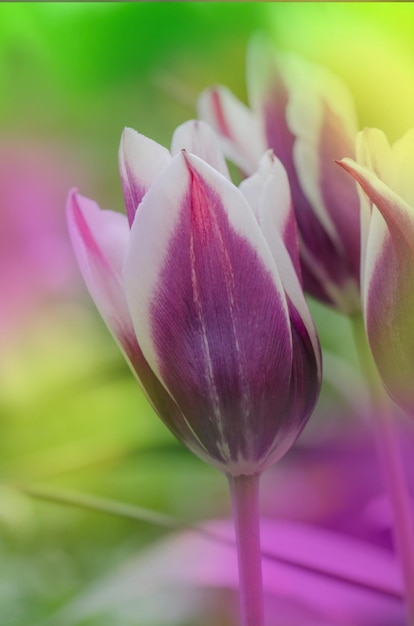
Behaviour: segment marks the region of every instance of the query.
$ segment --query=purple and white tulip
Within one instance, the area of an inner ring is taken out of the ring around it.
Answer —
[[[279,161],[269,152],[263,157],[258,172],[238,188],[229,180],[227,168],[213,131],[203,122],[190,122],[176,129],[171,152],[131,129],[124,130],[120,148],[120,170],[128,217],[101,209],[94,202],[72,191],[67,206],[69,229],[79,265],[93,299],[128,360],[152,406],[174,435],[196,454],[230,476],[256,474],[279,459],[289,449],[305,425],[319,394],[321,371],[319,343],[301,288],[296,233],[287,177]]]
[[[390,395],[410,414],[414,414],[414,326],[412,317],[414,310],[414,188],[413,177],[414,155],[414,130],[410,131],[390,147],[384,134],[376,129],[365,129],[357,138],[357,162],[346,158],[339,164],[352,175],[366,193],[361,195],[362,227],[362,299],[367,337],[377,368]]]
[[[300,248],[304,287],[312,296],[348,314],[360,311],[359,279],[360,275],[360,244],[359,201],[355,185],[335,165],[334,160],[353,155],[357,125],[352,97],[344,84],[327,70],[292,54],[276,54],[270,45],[257,37],[250,44],[247,61],[247,83],[250,108],[239,102],[227,88],[219,86],[205,91],[200,98],[199,107],[200,117],[209,123],[220,136],[225,153],[247,176],[254,172],[264,151],[269,147],[283,164],[288,175],[299,232]]]

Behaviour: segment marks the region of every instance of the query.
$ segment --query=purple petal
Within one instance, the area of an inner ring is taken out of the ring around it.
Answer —
[[[125,128],[122,134],[119,152],[119,165],[121,181],[129,224],[132,225],[137,208],[145,194],[159,174],[169,165],[171,158],[170,154],[167,149],[157,143],[129,128]]]
[[[284,413],[289,394],[292,353],[290,332],[285,297],[273,259],[253,214],[237,188],[193,155],[177,155],[168,171],[157,181],[144,200],[131,232],[131,243],[125,266],[125,282],[129,305],[140,344],[152,368],[157,372],[185,414],[195,434],[208,451],[212,461],[227,472],[244,473],[256,471],[277,437],[289,433],[289,416]]]
[[[294,149],[294,160],[302,188],[310,201],[317,218],[335,245],[345,271],[347,267],[349,287],[354,281],[354,302],[350,301],[348,307],[345,302],[342,308],[359,308],[360,246],[360,210],[357,190],[351,179],[344,176],[335,166],[335,160],[347,156],[353,156],[356,131],[356,117],[351,95],[344,84],[336,77],[323,68],[296,59],[296,76],[292,78],[290,100],[287,112],[289,126],[296,137]],[[304,91],[307,97],[303,98]]]
[[[294,134],[289,129],[286,121],[287,109],[289,98],[289,91],[281,69],[281,65],[278,61],[273,49],[264,41],[260,38],[254,38],[249,45],[247,63],[247,79],[249,98],[253,109],[263,122],[266,144],[282,162],[287,172],[295,206],[308,204],[306,199],[302,192],[297,176],[293,160],[293,148],[295,140]]]
[[[190,121],[181,125],[175,130],[172,141],[171,154],[175,155],[183,149],[197,156],[213,167],[227,178],[231,179],[228,170],[217,136],[209,125],[201,121]]]
[[[262,230],[276,263],[284,288],[289,300],[295,321],[298,316],[301,320],[300,325],[307,329],[305,333],[310,340],[310,344],[313,348],[309,356],[315,365],[315,355],[319,354],[319,344],[315,328],[307,305],[304,296],[301,284],[301,273],[299,260],[298,239],[295,217],[293,211],[287,175],[280,161],[274,156],[272,151],[268,151],[262,159],[257,173],[241,183],[240,188],[250,205],[254,205],[254,210]],[[320,371],[320,365],[317,355],[315,371]]]

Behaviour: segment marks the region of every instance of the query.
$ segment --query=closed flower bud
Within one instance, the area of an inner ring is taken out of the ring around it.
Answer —
[[[200,122],[190,122],[176,130],[171,152],[130,129],[124,130],[120,150],[120,169],[128,217],[100,209],[95,203],[72,191],[67,208],[70,233],[79,264],[93,299],[128,360],[152,406],[168,427],[190,450],[225,473],[234,476],[257,473],[280,458],[287,451],[302,430],[316,402],[320,385],[320,354],[317,336],[304,298],[300,282],[296,231],[286,173],[270,152],[264,156],[258,173],[238,189],[229,178],[226,165],[211,128]]]

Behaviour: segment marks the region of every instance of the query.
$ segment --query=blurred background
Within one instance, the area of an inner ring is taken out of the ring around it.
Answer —
[[[87,493],[166,513],[188,523],[214,517],[227,517],[230,509],[226,480],[178,445],[149,407],[93,306],[80,278],[68,240],[64,212],[68,190],[74,186],[105,208],[124,210],[116,160],[122,127],[130,126],[168,147],[176,125],[196,116],[197,95],[207,86],[222,82],[245,102],[245,50],[252,32],[263,31],[281,51],[294,51],[329,67],[344,79],[354,94],[361,126],[379,126],[393,141],[414,124],[414,9],[410,3],[0,3],[0,624],[6,626],[104,626],[115,623],[119,626],[196,626],[209,623],[209,611],[222,611],[214,623],[231,625],[236,606],[232,594],[221,588],[221,603],[212,602],[208,592],[169,594],[157,588],[156,575],[137,601],[133,583],[127,601],[110,577],[133,558],[146,570],[139,557],[166,537],[166,531],[157,525],[41,501],[23,494],[20,485]],[[373,511],[381,511],[381,490],[370,444],[361,430],[354,392],[359,380],[347,320],[311,302],[329,366],[318,411],[297,446],[263,481],[263,514],[340,529],[350,535],[388,545],[386,514],[373,518]],[[283,614],[283,626],[316,623],[291,599],[292,608]],[[97,595],[108,602],[90,601],[91,588]],[[108,587],[99,594],[102,579]]]

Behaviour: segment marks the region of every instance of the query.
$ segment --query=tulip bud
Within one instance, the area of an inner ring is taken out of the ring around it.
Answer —
[[[366,331],[370,347],[379,372],[390,394],[407,412],[414,414],[414,395],[412,382],[414,375],[414,327],[411,315],[414,310],[414,186],[412,176],[414,157],[414,130],[409,131],[404,137],[390,147],[384,134],[376,129],[366,129],[357,136],[357,163],[348,158],[339,163],[361,186],[367,197],[362,197],[362,287],[362,296]]]
[[[128,129],[123,134],[120,151],[120,169],[128,216],[101,210],[96,204],[72,191],[67,208],[70,233],[80,267],[93,299],[132,367],[153,408],[179,440],[200,457],[232,476],[256,474],[279,459],[290,447],[303,428],[316,402],[320,385],[320,351],[315,329],[305,302],[297,269],[297,240],[287,180],[283,167],[272,155],[266,155],[257,179],[246,185],[257,189],[253,209],[244,193],[231,182],[213,132],[202,122],[191,122],[177,129],[173,141],[172,154],[148,139]]]
[[[352,98],[344,84],[327,70],[292,54],[276,54],[267,42],[255,37],[249,46],[247,64],[247,85],[250,109],[241,103],[224,87],[217,87],[207,90],[201,95],[199,106],[200,117],[210,123],[220,136],[225,154],[238,165],[244,174],[252,174],[257,168],[260,157],[266,148],[271,148],[284,165],[288,175],[300,239],[300,250],[304,287],[314,297],[347,314],[359,311],[360,242],[359,203],[355,185],[336,168],[333,160],[354,155],[354,141],[357,130],[355,113]]]

